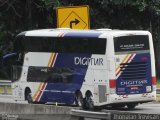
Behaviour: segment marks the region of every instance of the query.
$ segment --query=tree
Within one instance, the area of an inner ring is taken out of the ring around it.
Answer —
[[[123,29],[149,30],[152,33],[154,41],[155,52],[156,56],[156,61],[158,73],[159,73],[160,63],[160,51],[159,53],[160,45],[160,2],[157,0],[64,0],[9,0],[0,0],[0,55],[5,54],[10,51],[11,51],[16,34],[22,31],[33,29],[46,28],[56,28],[56,7],[63,6],[70,6],[89,5],[90,9],[90,18],[91,28],[102,28]]]

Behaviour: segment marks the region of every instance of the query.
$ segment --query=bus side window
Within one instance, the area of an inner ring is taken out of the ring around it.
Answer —
[[[15,65],[21,65],[21,67],[23,63],[24,53],[19,53],[16,61]]]
[[[11,78],[12,81],[13,82],[19,79],[21,75],[22,67],[22,66],[13,65],[12,68],[12,77],[11,75],[12,79]]]
[[[61,83],[63,79],[61,75],[59,74],[53,73],[55,74],[50,74],[49,76],[45,81],[45,82],[54,83]]]

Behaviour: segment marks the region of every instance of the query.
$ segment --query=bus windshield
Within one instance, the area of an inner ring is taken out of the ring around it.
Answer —
[[[146,35],[133,35],[131,36],[123,36],[115,37],[114,40],[114,48],[116,53],[119,52],[117,53],[129,52],[133,52],[137,51],[135,52],[142,51],[148,51],[149,49],[149,37]]]

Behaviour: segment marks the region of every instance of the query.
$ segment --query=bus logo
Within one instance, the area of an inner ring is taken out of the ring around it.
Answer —
[[[82,57],[84,58],[79,57],[75,57],[74,60],[74,64],[77,65],[92,65],[90,66],[94,65],[103,66],[103,58],[92,58]]]
[[[122,80],[121,85],[138,85],[147,84],[148,83],[147,80],[139,80],[135,81],[123,81]]]

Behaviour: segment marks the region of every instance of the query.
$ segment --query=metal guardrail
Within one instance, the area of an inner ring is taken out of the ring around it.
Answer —
[[[156,91],[157,94],[160,94],[160,88],[157,88]]]
[[[5,80],[0,80],[0,95],[11,95],[12,94],[11,85],[11,81]]]
[[[11,85],[11,81],[7,80],[0,80],[0,85]]]
[[[90,118],[99,119],[111,120],[111,113],[101,112],[103,111],[99,112],[87,111],[82,110],[72,109],[71,111],[71,115],[74,116],[86,118]]]

